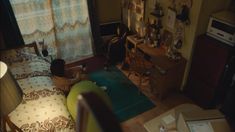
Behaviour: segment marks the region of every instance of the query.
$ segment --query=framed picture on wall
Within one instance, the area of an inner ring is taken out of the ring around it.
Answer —
[[[174,9],[168,8],[167,13],[167,27],[171,29],[172,30],[173,30],[175,26],[176,16],[176,11],[172,10]]]
[[[132,11],[135,11],[135,3],[131,2],[129,2],[128,9]]]
[[[162,45],[166,47],[169,47],[173,42],[173,33],[167,30],[165,30],[163,31],[162,40]]]
[[[142,14],[142,8],[140,6],[136,6],[136,13],[138,14]]]
[[[141,18],[144,19],[145,9],[145,4],[146,0],[126,0],[122,0],[122,3],[126,3],[128,1],[128,4],[126,10],[123,6],[122,9],[122,20],[123,22],[129,29],[130,30],[135,32],[140,26],[140,20]]]
[[[136,5],[141,5],[141,1],[143,0],[135,0]]]

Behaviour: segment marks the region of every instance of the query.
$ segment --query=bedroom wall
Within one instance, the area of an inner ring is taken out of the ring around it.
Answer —
[[[199,17],[199,21],[196,34],[199,35],[206,33],[207,28],[209,20],[209,18],[211,14],[228,8],[230,3],[230,0],[205,0],[207,1],[203,1],[201,8],[200,16]]]
[[[96,0],[96,8],[99,21],[100,24],[112,22],[119,21],[121,20],[121,0]]]
[[[102,41],[103,42],[98,45],[103,48],[104,44],[108,43],[113,36],[116,32],[117,26],[118,26],[120,21],[121,21],[121,0],[95,0],[95,8],[97,17],[99,24],[99,30],[101,35]],[[105,51],[101,50],[101,54],[102,53]]]
[[[191,10],[190,8],[190,13],[189,18],[191,22],[190,25],[185,26],[185,33],[184,42],[182,47],[179,51],[183,54],[181,55],[186,58],[187,62],[187,64],[183,81],[181,88],[182,90],[187,80],[188,72],[190,68],[190,62],[191,54],[193,46],[196,33],[196,28],[197,30],[199,16],[201,8],[201,5],[203,0],[193,0],[193,4]],[[167,10],[170,5],[170,1],[168,0],[160,0],[161,5],[162,5],[165,16],[162,19],[162,21],[164,29],[166,29],[166,16]],[[152,3],[150,3],[155,1],[153,0],[148,0],[146,4],[146,16],[145,18],[155,19],[156,18],[149,14],[151,13],[149,12],[153,11],[154,7]]]
[[[184,32],[185,36],[183,45],[181,49],[179,50],[182,54],[182,56],[186,58],[187,62],[187,65],[185,71],[183,82],[181,86],[182,91],[187,81],[187,79],[191,64],[191,59],[193,51],[194,43],[195,40],[197,36],[206,32],[207,26],[209,19],[210,14],[217,11],[228,8],[230,1],[231,0],[192,0],[192,6],[190,10],[190,14],[189,17],[190,21],[190,25],[185,26],[185,30]],[[149,14],[152,12],[154,8],[154,4],[155,0],[148,0],[146,4],[146,9],[145,14],[146,22],[148,18],[152,19],[156,18]],[[166,18],[167,10],[171,3],[171,1],[169,0],[160,0],[160,3],[163,8],[164,13],[165,15],[162,19],[162,21],[164,29],[167,29],[166,26]],[[172,30],[168,29],[169,31],[174,32]]]
[[[192,6],[190,10],[190,13],[189,18],[191,22],[190,25],[185,26],[185,28],[184,35],[185,33],[184,42],[182,47],[179,51],[183,54],[181,55],[186,58],[187,62],[183,83],[182,84],[182,90],[187,81],[188,73],[190,69],[192,53],[193,53],[194,41],[197,36],[206,32],[207,24],[208,24],[209,16],[212,12],[215,12],[228,7],[231,0],[192,0]],[[96,3],[97,12],[100,23],[105,23],[113,21],[121,20],[120,12],[121,12],[120,8],[120,4],[121,0],[110,1],[108,0],[97,0]],[[153,16],[149,13],[152,12],[154,8],[154,6],[155,0],[148,0],[146,1],[145,14],[145,20],[146,22],[148,18],[153,19],[157,19]],[[163,9],[165,16],[162,18],[162,22],[165,29],[166,29],[166,16],[167,10],[171,3],[171,0],[160,0],[161,5]],[[111,5],[116,5],[114,6],[109,6]]]

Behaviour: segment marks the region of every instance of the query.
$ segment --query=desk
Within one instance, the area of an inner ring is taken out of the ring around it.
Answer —
[[[169,92],[176,91],[180,90],[180,88],[182,81],[186,64],[186,59],[182,57],[180,60],[174,60],[170,59],[165,55],[166,53],[165,49],[161,48],[155,48],[151,47],[146,44],[143,43],[143,41],[135,41],[134,36],[127,36],[127,45],[132,43],[132,47],[143,52],[145,54],[150,57],[150,61],[153,63],[155,68],[151,69],[150,83],[152,92],[158,95],[161,99],[165,97]]]

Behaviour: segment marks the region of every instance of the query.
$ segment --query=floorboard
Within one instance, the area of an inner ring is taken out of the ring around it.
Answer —
[[[193,103],[192,101],[181,93],[173,93],[168,95],[164,100],[160,100],[157,96],[152,94],[150,88],[150,86],[148,82],[144,82],[141,88],[141,92],[145,94],[156,106],[156,107],[137,116],[133,118],[121,123],[122,128],[124,132],[147,132],[143,126],[144,123],[165,112],[181,104],[186,103]],[[137,77],[133,75],[129,78],[137,87],[138,81],[138,77]],[[124,74],[128,75],[128,71],[126,71],[122,70]],[[120,65],[116,66],[121,70],[121,66]]]
[[[192,103],[192,101],[188,98],[183,95],[184,94],[178,93],[173,93],[167,96],[168,97],[163,100],[160,100],[157,96],[152,94],[150,91],[150,87],[148,82],[145,82],[141,88],[140,88],[143,93],[156,105],[156,107],[137,116],[126,121],[121,123],[121,126],[124,132],[146,132],[145,128],[143,126],[144,123],[165,112],[169,110],[178,105],[185,103]],[[103,57],[101,57],[97,56],[99,57],[94,57],[81,61],[66,65],[70,67],[78,65],[85,64],[87,65],[87,71],[90,72],[103,68],[106,61],[107,60]],[[138,82],[138,77],[134,76],[130,76],[130,80],[137,86]],[[124,74],[128,75],[128,71],[126,71],[122,70]],[[121,66],[120,64],[116,66],[121,70]]]

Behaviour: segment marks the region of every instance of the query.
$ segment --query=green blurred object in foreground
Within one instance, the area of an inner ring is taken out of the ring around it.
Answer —
[[[111,102],[109,98],[105,92],[99,87],[94,83],[90,81],[82,81],[72,86],[72,87],[67,97],[67,106],[70,113],[73,119],[76,121],[77,111],[77,98],[79,94],[87,92],[93,92],[97,94],[107,105],[111,107]],[[87,128],[87,132],[100,132],[98,125],[93,116],[89,112],[88,119]]]

